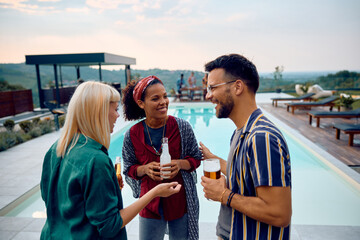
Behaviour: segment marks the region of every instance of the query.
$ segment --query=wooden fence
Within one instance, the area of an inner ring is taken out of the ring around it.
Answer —
[[[59,88],[60,100],[60,104],[67,104],[70,100],[76,88],[76,86],[71,86],[67,87]],[[56,89],[54,88],[50,89],[43,89],[44,97],[44,101],[47,102],[56,101]]]
[[[21,113],[28,111],[32,111],[34,110],[33,103],[32,92],[29,88],[28,90],[8,91],[0,93],[0,117],[12,116]]]
[[[77,86],[68,86],[60,88],[59,87],[60,103],[61,104],[68,104],[72,96],[75,91]],[[44,99],[45,102],[49,102],[56,101],[56,89],[54,88],[50,88],[52,89],[43,89]],[[119,91],[121,95],[121,84],[119,83],[112,83],[111,85]]]

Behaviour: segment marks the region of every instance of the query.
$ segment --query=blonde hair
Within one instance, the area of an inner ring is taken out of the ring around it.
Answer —
[[[110,130],[108,114],[109,114],[110,103],[120,101],[120,94],[116,89],[106,84],[92,81],[88,81],[83,83],[77,87],[69,103],[65,123],[60,137],[58,142],[56,151],[58,157],[64,157],[76,144],[79,138],[80,134],[82,134],[96,141],[104,146],[108,149],[110,144]]]

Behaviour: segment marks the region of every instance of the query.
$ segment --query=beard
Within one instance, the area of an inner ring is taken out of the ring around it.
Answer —
[[[234,105],[234,102],[231,96],[228,95],[223,103],[219,101],[219,109],[216,115],[219,118],[228,118],[233,109]]]

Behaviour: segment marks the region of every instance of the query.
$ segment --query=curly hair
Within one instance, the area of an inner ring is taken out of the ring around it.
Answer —
[[[133,97],[133,91],[135,87],[138,82],[132,81],[130,81],[127,85],[122,91],[123,98],[122,96],[123,111],[125,119],[130,121],[133,120],[137,120],[146,117],[145,111],[141,108],[138,105],[135,101]],[[154,79],[145,89],[142,95],[141,96],[141,101],[144,101],[146,93],[148,87],[157,84],[161,84],[163,85],[161,81]]]
[[[249,87],[247,88],[251,89],[255,94],[258,89],[259,85],[259,76],[255,65],[250,61],[243,56],[238,54],[230,54],[221,56],[210,62],[205,65],[205,71],[209,72],[215,69],[220,68],[224,69],[226,75],[230,77],[230,79],[235,80],[240,78]]]

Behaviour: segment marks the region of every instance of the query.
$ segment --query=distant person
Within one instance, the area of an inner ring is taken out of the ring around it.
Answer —
[[[179,79],[177,81],[177,91],[180,95],[181,93],[181,88],[183,88],[185,84],[184,78],[184,74],[181,74]]]
[[[190,88],[194,88],[196,87],[196,77],[194,76],[194,72],[191,72],[191,74],[188,79],[188,83]],[[192,89],[190,91],[190,99],[193,100],[194,94],[194,90]]]
[[[168,198],[155,198],[140,212],[139,223],[139,240],[150,239],[163,239],[167,227],[169,231],[169,239],[198,239],[199,202],[196,187],[196,169],[200,164],[202,157],[193,131],[190,124],[182,119],[168,115],[168,109],[169,101],[162,81],[155,76],[149,76],[136,83],[131,81],[124,90],[123,105],[125,120],[141,120],[127,131],[125,135],[122,152],[123,156],[125,179],[132,189],[134,197],[142,196],[159,184],[163,182],[175,181],[184,186],[179,193],[175,194]],[[164,137],[168,138],[171,163],[162,167],[169,167],[170,174],[160,175],[164,169],[160,166],[160,156],[162,152],[161,141]]]
[[[209,73],[205,73],[203,78],[202,80],[203,96],[204,101],[206,98],[207,90],[208,74]]]
[[[219,158],[221,163],[221,172],[226,175],[214,180],[203,176],[201,184],[204,188],[205,197],[221,203],[216,232],[217,236],[221,239],[290,239],[290,224],[292,212],[291,197],[291,172],[289,151],[285,140],[279,129],[267,118],[257,106],[255,99],[256,92],[259,86],[259,76],[254,64],[241,55],[235,54],[221,56],[205,65],[205,70],[209,73],[207,99],[216,104],[216,117],[221,118],[229,118],[236,124],[236,129],[231,137],[230,150],[227,161],[215,156],[204,144],[200,143],[204,158]]]
[[[141,198],[126,208],[123,208],[122,195],[113,164],[108,155],[108,150],[110,142],[110,135],[113,130],[116,120],[119,116],[117,111],[120,98],[119,91],[104,83],[89,81],[78,86],[69,103],[65,124],[60,137],[45,155],[40,185],[41,195],[46,207],[47,218],[41,233],[41,239],[127,239],[125,227],[149,202],[159,197],[167,197],[180,191],[181,185],[175,182],[157,185]]]

